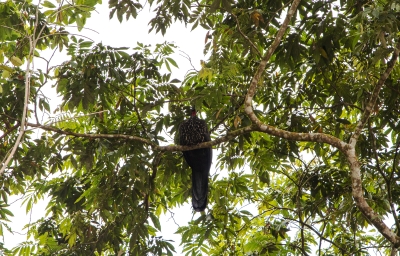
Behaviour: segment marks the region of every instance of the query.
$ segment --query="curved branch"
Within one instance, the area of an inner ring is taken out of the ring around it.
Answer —
[[[288,11],[284,21],[279,29],[275,38],[273,42],[268,50],[262,59],[254,76],[250,84],[249,89],[246,95],[245,102],[245,112],[249,117],[251,121],[261,127],[262,122],[257,118],[253,110],[252,105],[252,100],[254,96],[260,79],[262,75],[269,60],[276,49],[280,43],[288,27],[289,23],[291,19],[295,13],[300,2],[300,0],[294,0],[291,7]]]
[[[333,136],[327,134],[321,133],[299,133],[286,131],[275,127],[263,124],[259,127],[255,125],[245,127],[231,132],[224,136],[208,142],[204,142],[197,145],[191,146],[180,146],[176,145],[162,146],[157,146],[153,149],[163,151],[184,151],[201,148],[210,147],[230,140],[240,135],[246,134],[252,132],[261,132],[265,133],[290,140],[298,141],[313,142],[325,143],[333,146],[344,152],[348,151],[348,145],[337,138]]]
[[[162,152],[171,151],[184,151],[214,146],[233,139],[238,136],[252,132],[261,132],[290,140],[298,141],[313,142],[325,143],[333,146],[344,152],[347,152],[347,144],[333,136],[322,133],[299,133],[287,131],[267,125],[261,125],[261,127],[254,125],[247,126],[228,133],[224,136],[220,137],[208,142],[204,142],[196,145],[190,146],[173,145],[161,146],[150,140],[138,136],[122,134],[104,134],[78,133],[61,129],[53,126],[30,123],[27,123],[27,126],[41,129],[65,135],[84,138],[101,139],[122,139],[139,142],[151,146],[153,150]]]
[[[217,138],[214,140],[208,142],[204,142],[197,145],[189,146],[172,145],[164,146],[158,146],[154,149],[156,150],[163,151],[184,151],[196,149],[201,148],[211,147],[228,141],[240,135],[246,134],[256,130],[254,126],[249,126],[230,132],[226,135],[222,137]]]
[[[348,150],[344,152],[345,155],[349,163],[351,173],[352,189],[352,195],[357,207],[362,213],[377,229],[382,235],[392,243],[395,248],[400,247],[400,239],[382,220],[382,216],[378,215],[369,205],[365,199],[363,193],[362,183],[361,176],[361,166],[358,160],[356,155],[356,151],[354,147],[348,144]]]
[[[363,192],[361,176],[361,167],[356,155],[355,147],[357,140],[360,135],[363,128],[371,114],[379,95],[379,93],[384,83],[392,71],[399,55],[400,41],[396,46],[392,57],[387,66],[386,70],[381,76],[373,91],[371,96],[362,116],[359,121],[352,136],[351,136],[348,149],[345,154],[350,165],[352,185],[352,195],[357,206],[367,219],[377,228],[379,232],[393,244],[394,248],[400,247],[400,237],[398,236],[382,221],[380,216],[369,206],[364,197]]]
[[[232,13],[229,13],[235,18],[236,22],[238,31],[242,36],[251,46],[256,52],[258,55],[259,56],[261,57],[262,54],[261,53],[257,47],[250,39],[247,35],[244,34],[240,27],[240,24],[238,19],[236,15]]]
[[[393,69],[396,63],[399,56],[400,42],[400,41],[399,41],[394,49],[394,51],[391,60],[388,62],[387,67],[385,71],[380,77],[372,93],[363,113],[357,125],[353,134],[350,139],[349,144],[353,146],[355,146],[358,139],[361,133],[363,128],[371,115],[377,100],[379,96],[379,93],[384,84],[386,80],[389,76]]]

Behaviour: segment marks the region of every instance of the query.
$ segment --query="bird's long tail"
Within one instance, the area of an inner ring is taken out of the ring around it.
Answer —
[[[208,197],[208,182],[209,169],[208,167],[204,168],[204,166],[200,165],[198,166],[192,166],[192,205],[195,211],[199,212],[204,211],[207,205]]]

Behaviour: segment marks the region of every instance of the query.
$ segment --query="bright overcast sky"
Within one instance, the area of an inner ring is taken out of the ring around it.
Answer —
[[[205,59],[203,52],[206,32],[199,27],[195,30],[191,32],[190,27],[186,28],[183,24],[173,24],[164,37],[163,35],[154,33],[148,34],[149,28],[148,23],[155,13],[149,12],[149,5],[147,4],[144,11],[139,14],[138,19],[131,19],[119,23],[116,17],[109,21],[109,16],[108,1],[105,1],[101,6],[96,6],[96,11],[92,13],[92,17],[87,21],[86,28],[79,32],[73,29],[69,30],[73,33],[80,34],[92,39],[96,43],[101,42],[105,45],[116,47],[128,47],[132,48],[136,46],[137,42],[154,45],[158,43],[168,42],[172,42],[178,47],[173,57],[179,65],[179,70],[173,67],[171,78],[177,78],[182,80],[187,71],[192,68],[188,60],[179,54],[179,50],[183,51],[191,58],[192,62],[196,69],[200,70],[200,60]],[[15,197],[11,197],[8,203],[12,203],[10,209],[15,215],[11,220],[10,226],[15,233],[13,235],[5,231],[4,242],[6,248],[11,249],[21,242],[26,241],[26,233],[28,231],[23,229],[24,225],[34,222],[44,215],[46,205],[45,201],[34,206],[32,211],[25,215],[25,206],[21,207],[22,200]],[[174,209],[174,220],[170,218],[172,214],[168,213],[160,219],[163,229],[160,235],[167,239],[175,240],[175,245],[177,253],[181,252],[181,248],[177,248],[180,243],[180,236],[172,234],[178,229],[174,221],[180,225],[186,225],[193,216],[189,201],[180,209]],[[50,66],[59,64],[66,60],[66,55],[56,52]],[[34,64],[35,69],[44,69],[44,61],[36,60]],[[57,98],[52,98],[51,106],[58,106]],[[48,58],[53,52],[48,50],[42,57]],[[216,173],[212,167],[211,174]],[[199,216],[197,212],[195,219]]]

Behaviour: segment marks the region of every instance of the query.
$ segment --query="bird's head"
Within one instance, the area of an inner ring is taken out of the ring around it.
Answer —
[[[194,106],[191,108],[191,117],[197,116],[196,115],[196,110]]]

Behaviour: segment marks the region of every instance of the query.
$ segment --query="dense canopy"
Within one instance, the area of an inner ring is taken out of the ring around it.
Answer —
[[[395,255],[400,245],[400,66],[398,60],[400,45],[400,3],[394,0],[366,1],[273,0],[257,1],[236,0],[162,1],[109,0],[109,17],[123,23],[151,9],[152,16],[148,18],[150,33],[156,33],[161,39],[150,46],[140,43],[135,47],[106,45],[72,33],[71,26],[81,30],[102,1],[98,0],[53,1],[7,0],[0,3],[0,236],[8,229],[12,233],[10,197],[21,197],[28,213],[39,199],[47,197],[49,202],[42,218],[34,222],[27,221],[27,240],[12,248],[0,242],[0,253],[9,255],[240,255]],[[208,206],[203,214],[193,212],[193,220],[176,229],[181,241],[170,241],[162,236],[163,226],[159,219],[164,213],[176,211],[191,198],[191,170],[182,157],[182,151],[213,146],[215,157],[209,183]],[[205,56],[200,69],[191,68],[182,80],[174,75],[178,65],[173,56],[178,47],[162,38],[174,23],[182,23],[195,31],[204,29],[204,48],[186,52],[188,67],[191,55],[203,51]],[[205,119],[211,133],[211,141],[192,146],[178,146],[178,130],[190,106],[195,106],[200,117]],[[65,56],[61,65],[52,65],[52,55]],[[46,69],[38,68],[33,64],[39,59],[48,62]],[[56,93],[61,101],[55,103],[51,93]]]

